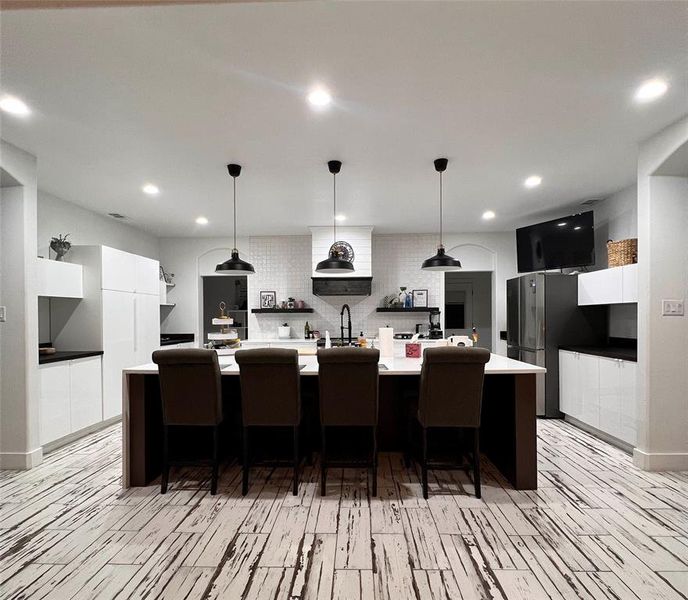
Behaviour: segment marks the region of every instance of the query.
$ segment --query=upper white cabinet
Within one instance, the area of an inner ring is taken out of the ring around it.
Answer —
[[[159,262],[142,256],[136,256],[136,278],[134,291],[138,293],[154,295],[159,297],[160,291]]]
[[[102,246],[102,289],[119,291],[132,292],[136,291],[137,279],[137,269],[138,257],[132,254],[108,247]]]
[[[63,262],[45,259],[37,259],[36,270],[38,296],[49,297],[83,298],[83,269],[81,264]]]
[[[637,264],[622,266],[580,274],[578,278],[578,305],[599,305],[629,303],[637,302],[638,293]]]

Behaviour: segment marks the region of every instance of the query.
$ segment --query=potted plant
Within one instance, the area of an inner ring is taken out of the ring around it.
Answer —
[[[63,256],[70,250],[71,246],[71,242],[67,240],[70,234],[65,234],[63,237],[60,233],[57,237],[52,237],[50,244],[50,248],[56,253],[55,261],[62,261]]]

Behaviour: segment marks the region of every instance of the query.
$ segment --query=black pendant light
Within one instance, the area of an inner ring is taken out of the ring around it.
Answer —
[[[336,211],[336,176],[340,171],[342,163],[336,160],[332,160],[327,162],[329,171],[333,176],[333,232],[334,242],[330,248],[328,258],[318,263],[316,267],[315,271],[320,273],[337,274],[350,273],[354,271],[354,267],[351,261],[341,256],[337,251],[338,246],[347,246],[349,245],[337,240]]]
[[[240,259],[237,247],[236,238],[236,178],[241,174],[241,166],[237,164],[230,164],[226,166],[233,181],[233,212],[234,216],[233,239],[233,248],[231,254],[231,258],[224,262],[216,266],[216,273],[227,275],[250,275],[255,273],[254,267],[249,263]]]
[[[443,229],[443,215],[442,211],[443,205],[443,197],[442,174],[446,169],[448,161],[446,158],[439,158],[434,161],[435,170],[439,173],[439,205],[440,209],[439,214],[440,220],[439,242],[437,254],[425,260],[422,265],[422,270],[431,271],[455,271],[461,269],[461,265],[460,261],[446,254],[442,239]]]

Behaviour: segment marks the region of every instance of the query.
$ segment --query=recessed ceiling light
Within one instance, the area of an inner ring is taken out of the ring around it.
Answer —
[[[542,177],[538,175],[532,175],[528,177],[527,177],[524,182],[525,187],[529,188],[533,188],[538,186],[540,185],[542,181]]]
[[[583,228],[581,226],[577,226],[573,228],[575,229],[573,230],[579,230]]]
[[[16,97],[8,95],[4,95],[0,100],[0,109],[3,111],[16,116],[25,116],[29,115],[31,111],[23,101]]]
[[[142,190],[143,192],[149,195],[158,195],[160,192],[159,188],[155,185],[151,183],[150,183],[143,185]]]
[[[657,78],[645,82],[635,91],[635,100],[640,103],[650,102],[659,98],[665,94],[668,89],[668,84],[664,80]]]
[[[196,218],[195,222],[199,225],[206,225],[208,224],[208,220],[207,218],[203,216],[200,216]]]
[[[335,221],[341,222],[345,221],[347,218],[345,215],[341,214],[337,214],[335,218],[337,220]]]
[[[318,88],[313,90],[308,94],[307,99],[311,106],[318,108],[323,108],[327,106],[331,103],[332,99],[331,95],[326,89],[322,88]]]
[[[562,227],[567,225],[567,222],[561,222],[556,224],[558,225],[556,226]]]
[[[496,215],[494,211],[490,210],[486,210],[482,215],[482,219],[486,220],[490,220],[495,218]]]

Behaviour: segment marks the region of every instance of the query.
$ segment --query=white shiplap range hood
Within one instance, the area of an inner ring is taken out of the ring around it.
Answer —
[[[329,226],[310,227],[312,239],[312,266],[313,294],[318,295],[370,295],[370,282],[372,278],[372,226],[348,227],[337,227],[337,241],[345,241],[352,246],[354,254],[354,269],[353,273],[334,274],[320,273],[315,270],[318,263],[328,256],[330,248],[333,242],[333,228]]]

